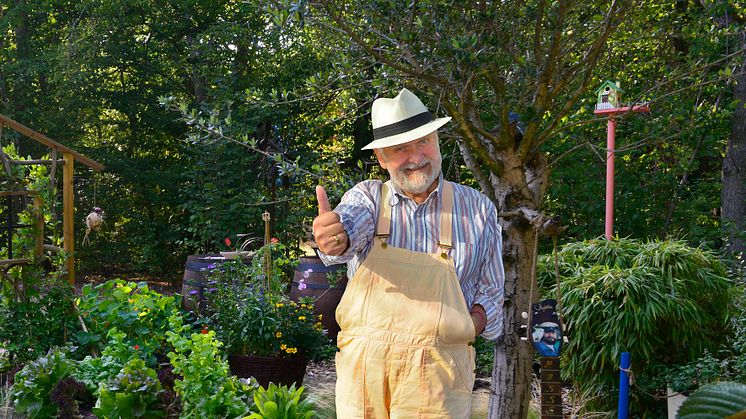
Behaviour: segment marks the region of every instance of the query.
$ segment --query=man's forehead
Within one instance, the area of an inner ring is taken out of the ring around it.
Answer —
[[[437,131],[434,131],[424,136],[405,143],[398,144],[380,149],[378,150],[387,150],[409,145],[411,145],[423,139],[429,138],[433,139],[437,139]]]

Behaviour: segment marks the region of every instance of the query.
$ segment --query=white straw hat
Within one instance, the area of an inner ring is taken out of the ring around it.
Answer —
[[[371,115],[374,140],[362,149],[377,149],[402,144],[421,138],[433,132],[451,120],[451,116],[435,119],[416,95],[404,87],[395,98],[379,98],[373,102]]]

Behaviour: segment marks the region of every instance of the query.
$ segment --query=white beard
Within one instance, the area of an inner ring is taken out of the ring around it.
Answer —
[[[409,194],[418,195],[426,192],[439,176],[441,171],[441,159],[434,160],[426,159],[419,164],[409,164],[400,170],[396,171],[389,169],[389,173],[395,184],[404,192]],[[430,168],[429,173],[425,173],[421,172],[413,173],[409,176],[405,175],[405,170],[420,169],[428,164],[430,164]]]

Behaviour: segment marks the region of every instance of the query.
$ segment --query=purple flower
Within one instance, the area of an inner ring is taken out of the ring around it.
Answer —
[[[217,291],[217,288],[209,288],[207,291],[211,293]]]
[[[301,279],[299,282],[298,287],[299,290],[303,290],[307,288],[307,285],[305,283],[305,279]]]
[[[303,277],[304,279],[308,279],[313,271],[313,270],[309,268],[303,272]]]
[[[214,269],[216,266],[216,264],[212,263],[208,265],[207,268],[208,269]]]
[[[193,289],[189,291],[189,295],[194,295],[198,294],[198,290],[194,289]]]

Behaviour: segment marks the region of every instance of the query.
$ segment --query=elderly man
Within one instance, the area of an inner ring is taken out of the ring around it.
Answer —
[[[476,352],[471,344],[477,335],[494,340],[501,334],[504,277],[501,230],[493,203],[478,191],[443,179],[437,129],[450,121],[449,117],[435,119],[417,97],[405,88],[395,98],[378,98],[372,106],[373,141],[363,149],[373,149],[380,165],[390,173],[391,181],[370,180],[362,182],[346,192],[338,206],[332,211],[323,187],[317,187],[319,214],[313,224],[315,238],[325,264],[348,263],[349,282],[336,312],[336,318],[341,328],[338,338],[336,398],[337,418],[466,418],[470,416]]]

